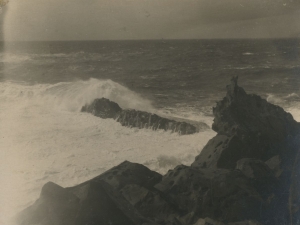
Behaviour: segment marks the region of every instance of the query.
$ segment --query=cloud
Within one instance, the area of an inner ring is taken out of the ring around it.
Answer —
[[[216,34],[213,29],[222,29],[228,26],[235,26],[235,22],[238,22],[263,18],[275,18],[284,15],[293,15],[300,7],[299,0],[70,0],[11,0],[9,4],[9,8],[5,22],[5,39],[10,40],[73,40],[118,39],[136,39],[169,38],[180,36],[184,36],[184,32],[193,33],[193,36],[188,35],[184,38],[190,38],[201,37],[201,28],[207,30],[211,35]],[[198,35],[190,31],[198,31]],[[247,33],[247,26],[244,31]]]

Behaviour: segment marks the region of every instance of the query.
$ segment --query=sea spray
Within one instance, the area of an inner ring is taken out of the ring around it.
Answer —
[[[175,133],[146,129],[140,130],[123,127],[111,119],[101,119],[79,111],[82,106],[97,97],[106,97],[119,103],[122,107],[139,109],[148,111],[155,110],[150,101],[121,85],[109,80],[90,79],[86,81],[65,82],[54,84],[43,84],[29,85],[25,83],[4,82],[0,83],[0,119],[1,123],[0,136],[1,159],[0,172],[1,191],[0,198],[0,211],[6,216],[1,220],[6,220],[35,201],[38,197],[43,184],[49,181],[57,183],[65,187],[77,184],[98,175],[121,162],[127,160],[144,164],[153,170],[163,173],[174,167],[174,162],[189,165],[199,153],[208,140],[215,134],[212,130],[186,136],[180,136]]]

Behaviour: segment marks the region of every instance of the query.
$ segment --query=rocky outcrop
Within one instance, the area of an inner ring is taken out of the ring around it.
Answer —
[[[249,95],[238,85],[235,77],[227,88],[227,96],[213,109],[215,117],[213,128],[218,133],[207,144],[191,166],[180,165],[163,176],[139,164],[125,162],[90,180],[73,187],[64,188],[52,183],[47,183],[43,188],[39,199],[31,206],[22,212],[18,218],[18,224],[23,225],[37,224],[42,225],[52,225],[71,224],[79,225],[90,224],[118,224],[197,225],[265,225],[299,224],[300,218],[300,184],[299,180],[300,172],[300,130],[299,125],[292,117],[281,108],[271,104],[255,95]],[[172,129],[188,133],[190,128],[186,125],[179,125],[153,114],[132,110],[121,110],[108,100],[100,100],[105,104],[86,106],[83,110],[108,118],[114,118],[124,125],[142,128],[165,129]],[[99,108],[102,113],[96,113]]]
[[[108,118],[117,118],[119,114],[122,110],[118,104],[107,99],[103,98],[99,99],[95,99],[91,104],[83,106],[81,110],[83,112],[87,112],[91,113],[95,116],[100,117],[105,119]]]
[[[37,224],[46,225],[73,225],[98,224],[127,225],[155,224],[141,215],[134,207],[119,191],[129,185],[137,185],[142,188],[150,189],[161,180],[161,175],[141,165],[128,162],[124,162],[118,166],[93,179],[76,186],[69,188],[63,188],[55,184],[50,182],[44,185],[39,199],[33,205],[26,209],[18,216],[17,220],[18,224],[27,225]]]
[[[237,85],[237,77],[232,79],[231,84],[227,86],[227,95],[222,101],[218,102],[213,111],[215,118],[212,128],[217,132],[216,136],[210,140],[197,157],[191,167],[218,169],[219,168],[240,170],[249,180],[252,186],[265,201],[266,208],[262,211],[266,218],[270,219],[253,218],[265,224],[286,224],[292,222],[288,215],[290,210],[291,218],[299,217],[296,212],[298,212],[295,202],[299,203],[297,189],[298,184],[295,159],[300,147],[299,131],[300,131],[299,123],[294,120],[291,114],[284,111],[281,107],[273,105],[255,94],[247,94],[242,88]],[[290,209],[286,206],[290,204]]]
[[[209,128],[205,123],[197,123],[197,126],[181,121],[177,121],[161,117],[155,114],[137,110],[131,109],[126,109],[122,110],[117,103],[115,103],[107,99],[104,98],[100,99],[95,99],[91,104],[83,106],[81,110],[83,112],[87,112],[91,113],[96,116],[106,119],[107,118],[113,118],[123,126],[140,128],[140,129],[144,128],[156,130],[161,129],[167,131],[177,132],[182,135],[191,134],[198,132],[201,130],[205,130]]]
[[[155,114],[145,112],[141,111],[133,110],[128,109],[130,110],[123,110],[119,115],[116,120],[122,124],[122,126],[134,127],[141,128],[149,128],[155,130],[161,129],[167,131],[169,130],[173,132],[177,132],[182,135],[195,133],[199,131],[194,125],[189,124],[185,122],[179,122],[161,117]]]
[[[253,158],[265,161],[277,155],[285,159],[285,166],[289,166],[291,162],[291,158],[298,149],[295,146],[294,140],[298,133],[300,126],[293,118],[291,114],[284,111],[281,107],[273,105],[255,94],[248,95],[242,88],[237,85],[237,77],[232,79],[231,84],[227,86],[227,95],[222,101],[218,102],[216,107],[212,109],[215,117],[212,127],[218,134],[213,139],[209,141],[195,161],[193,165],[195,166],[234,169],[238,160],[244,158]]]

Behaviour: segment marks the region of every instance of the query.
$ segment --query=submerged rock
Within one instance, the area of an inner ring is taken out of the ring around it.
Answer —
[[[116,103],[104,98],[100,99],[95,99],[91,104],[83,106],[81,110],[83,112],[88,112],[98,117],[105,118],[113,118],[123,126],[140,128],[140,129],[144,128],[156,130],[161,129],[167,131],[177,132],[182,135],[191,134],[204,130],[209,129],[208,125],[204,123],[198,122],[196,127],[193,125],[186,122],[178,121],[173,120],[161,117],[155,114],[147,112],[135,110],[136,109],[126,109],[122,110],[117,103]]]

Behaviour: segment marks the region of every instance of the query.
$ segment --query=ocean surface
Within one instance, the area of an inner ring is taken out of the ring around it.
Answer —
[[[96,98],[105,97],[116,102],[123,108],[132,108],[156,113],[163,116],[203,122],[211,126],[213,120],[211,107],[226,94],[226,87],[232,76],[239,75],[239,84],[249,93],[259,94],[270,102],[281,106],[292,114],[300,122],[300,39],[288,39],[286,40],[168,40],[146,41],[100,41],[78,42],[42,42],[4,43],[4,51],[0,52],[0,213],[0,224],[7,224],[7,220],[17,212],[32,204],[38,197],[43,184],[52,181],[64,187],[74,185],[98,175],[125,160],[144,164],[153,170],[163,173],[179,164],[191,164],[207,142],[216,133],[211,130],[204,130],[197,134],[182,136],[171,132],[133,129],[123,127],[111,119],[101,119],[80,111],[81,107]]]

